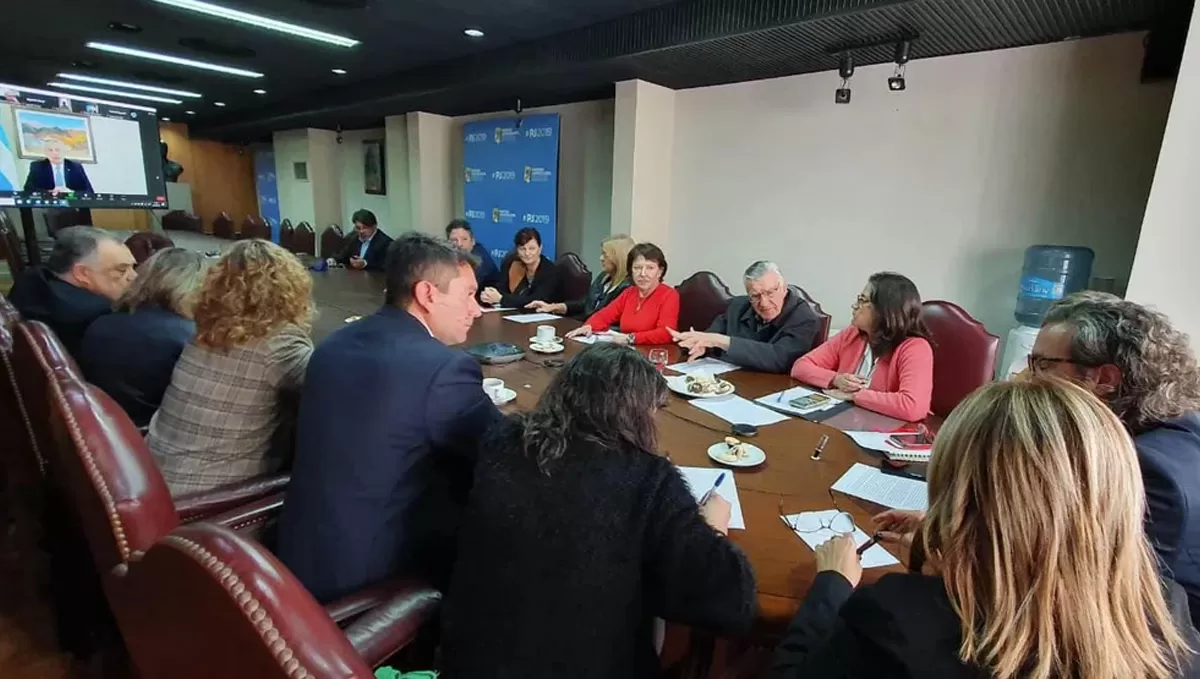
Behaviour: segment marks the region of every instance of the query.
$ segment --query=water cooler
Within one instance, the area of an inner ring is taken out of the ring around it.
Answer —
[[[1042,319],[1050,305],[1067,295],[1086,288],[1090,279],[1094,253],[1090,248],[1073,246],[1035,245],[1026,250],[1015,314],[1018,326],[1011,330],[1006,341],[1004,354],[999,367],[999,379],[1008,379],[1025,368]]]

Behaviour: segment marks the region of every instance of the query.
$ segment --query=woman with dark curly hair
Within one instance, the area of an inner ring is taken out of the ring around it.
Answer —
[[[160,408],[151,421],[147,441],[173,494],[202,491],[276,471],[283,466],[286,452],[278,449],[273,440],[282,418],[280,393],[301,386],[313,347],[307,333],[313,311],[310,275],[294,255],[269,241],[256,239],[235,243],[208,272],[194,310],[197,337],[181,353]]]
[[[446,679],[482,676],[599,678],[636,678],[660,676],[653,631],[655,617],[725,633],[747,629],[757,612],[754,577],[745,555],[725,537],[731,506],[717,495],[700,507],[671,461],[657,454],[655,412],[668,401],[667,386],[652,364],[634,350],[613,344],[598,344],[582,351],[557,375],[533,411],[498,423],[481,442],[474,483],[459,535],[459,551],[444,612],[443,675]]]

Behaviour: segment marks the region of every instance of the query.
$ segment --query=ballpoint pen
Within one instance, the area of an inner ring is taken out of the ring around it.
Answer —
[[[722,472],[717,478],[713,485],[701,498],[698,504],[702,506],[709,500],[711,496],[723,482],[723,481],[726,476],[726,472]]]
[[[819,460],[824,449],[829,440],[829,435],[822,434],[810,458],[814,460]]]
[[[881,536],[879,532],[872,535],[870,539],[857,548],[856,553],[860,556],[873,546],[879,543]]]

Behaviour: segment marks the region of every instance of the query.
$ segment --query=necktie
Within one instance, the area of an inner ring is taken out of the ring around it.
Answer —
[[[66,187],[64,168],[62,164],[52,165],[54,174],[55,187]]]

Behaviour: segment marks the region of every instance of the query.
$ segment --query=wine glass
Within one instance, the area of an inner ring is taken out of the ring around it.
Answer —
[[[667,350],[662,348],[650,349],[648,356],[650,362],[654,364],[659,373],[663,372],[669,360],[669,355]]]

